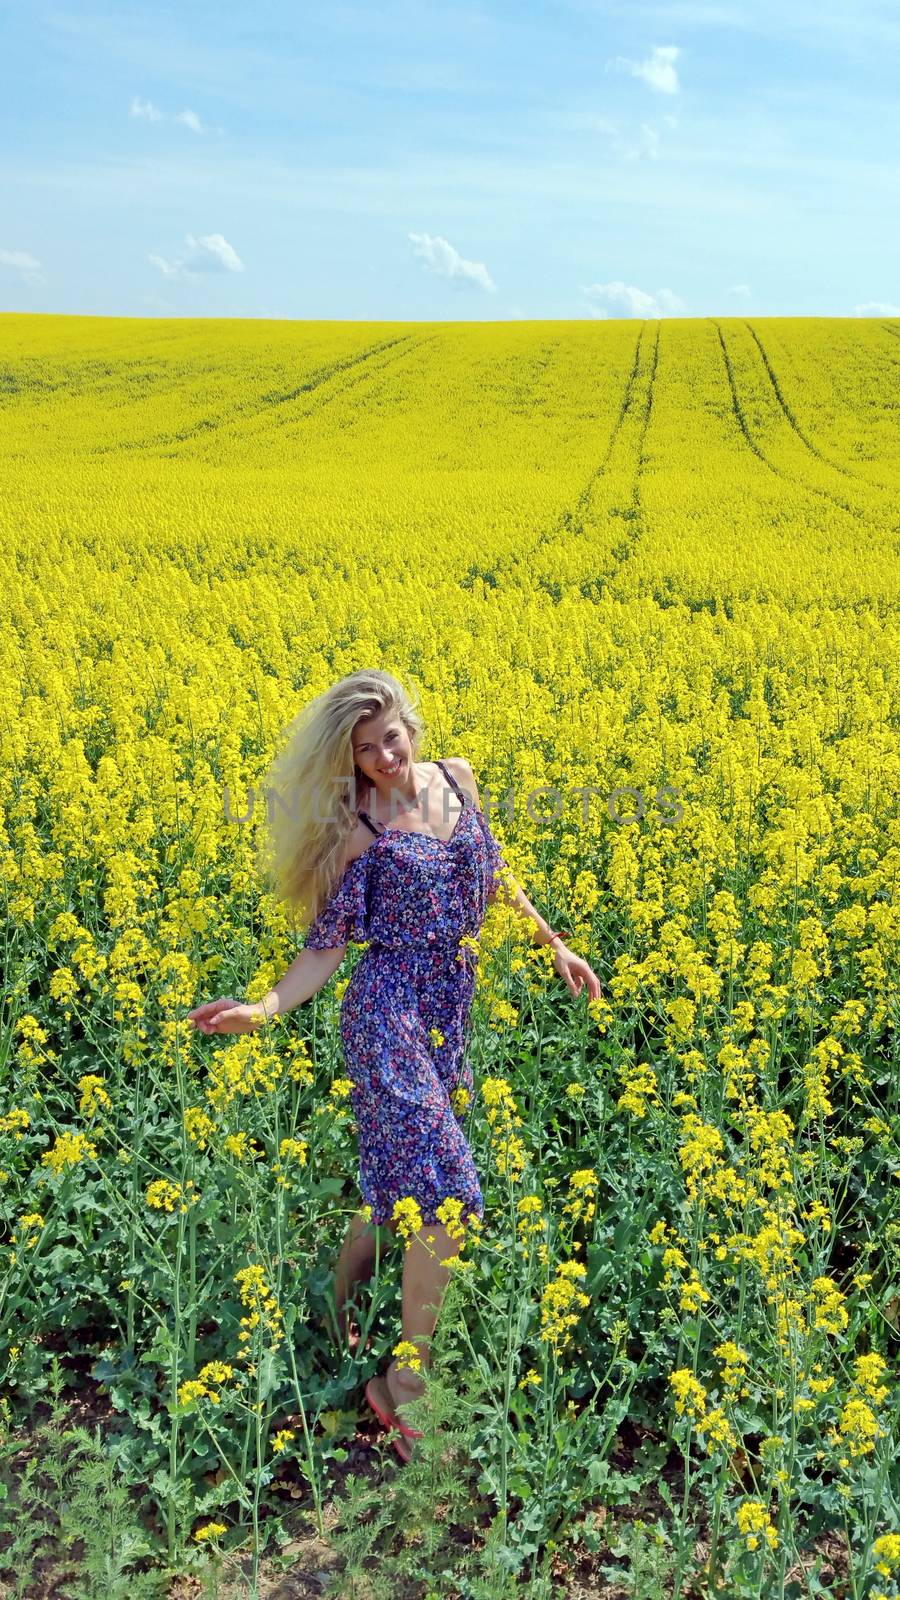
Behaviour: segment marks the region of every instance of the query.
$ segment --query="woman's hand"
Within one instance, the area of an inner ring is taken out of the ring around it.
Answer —
[[[564,978],[573,997],[578,997],[586,981],[591,1000],[600,998],[602,991],[599,980],[586,960],[570,950],[561,942],[555,942],[554,964],[555,970]]]
[[[223,1033],[228,1034],[240,1034],[252,1032],[265,1021],[259,1002],[251,1005],[240,1003],[231,998],[221,998],[200,1005],[188,1013],[187,1020],[205,1034]]]

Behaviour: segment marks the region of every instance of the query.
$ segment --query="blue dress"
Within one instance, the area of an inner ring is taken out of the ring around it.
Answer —
[[[484,1216],[483,1198],[470,1146],[449,1096],[461,1085],[472,1095],[474,1078],[466,1056],[478,953],[459,944],[460,935],[477,935],[505,862],[487,822],[441,761],[437,763],[463,804],[448,842],[431,835],[376,824],[361,810],[360,817],[377,837],[348,867],[329,901],[307,931],[304,948],[325,949],[351,942],[369,943],[344,993],[341,1006],[340,1034],[358,1134],[361,1191],[376,1224],[392,1220],[395,1201],[412,1195],[425,1222],[437,1222],[436,1209],[448,1196],[463,1202],[463,1212]],[[434,1043],[430,1030],[437,1029],[444,1042]]]

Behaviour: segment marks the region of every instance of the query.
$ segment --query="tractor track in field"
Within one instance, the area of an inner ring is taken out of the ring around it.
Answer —
[[[848,477],[852,483],[884,493],[890,492],[887,485],[866,477],[845,464],[827,455],[804,431],[784,395],[773,367],[767,353],[757,332],[750,322],[745,322],[745,326],[758,347],[765,369],[778,404],[788,423],[807,450],[824,464]]]
[[[582,582],[580,591],[583,597],[595,600],[601,598],[607,585],[633,557],[634,552],[644,533],[644,512],[641,500],[640,484],[646,458],[645,445],[652,415],[661,336],[661,325],[657,320],[653,349],[646,381],[646,388],[628,509],[619,513],[626,517],[629,525],[620,540],[611,550],[612,563],[606,570]],[[634,394],[643,338],[647,323],[642,325],[631,376],[631,393],[628,404]],[[606,470],[615,439],[612,439],[600,471]],[[619,421],[620,426],[624,420],[626,407],[622,410]]]
[[[587,480],[576,501],[574,508],[564,510],[559,519],[559,531],[568,530],[578,537],[584,534],[583,519],[591,499],[594,487],[606,471],[618,438],[634,400],[640,366],[642,346],[646,324],[642,324],[639,332],[632,364],[626,383],[621,404],[602,458]]]
[[[869,517],[865,510],[854,506],[828,489],[805,482],[800,476],[793,476],[773,463],[752,434],[742,407],[731,357],[719,322],[713,317],[712,321],[717,333],[721,347],[730,389],[734,414],[741,432],[749,448],[775,476],[795,488],[819,496],[861,523],[868,523]]]
[[[583,537],[584,531],[583,522],[595,485],[607,468],[621,430],[634,401],[641,360],[641,351],[646,324],[642,324],[637,339],[631,367],[626,379],[618,412],[614,421],[601,459],[584,484],[573,505],[565,507],[551,524],[537,533],[526,550],[519,549],[512,555],[495,563],[491,573],[492,581],[524,566],[543,545],[568,532],[574,537]],[[470,588],[475,578],[487,576],[480,568],[470,567],[468,573],[459,581],[460,587]],[[544,584],[545,591],[557,602],[562,595]],[[641,437],[641,449],[646,432],[646,422],[649,416],[649,399],[645,411],[645,424]],[[656,357],[655,351],[653,371],[655,375]]]
[[[806,434],[784,396],[777,377],[767,353],[757,332],[749,322],[744,322],[748,332],[755,341],[777,402],[788,423],[807,450],[824,463],[843,473],[852,479],[858,477],[849,468],[830,459]]]
[[[438,335],[404,335],[380,342],[357,355],[334,364],[317,380],[304,383],[291,390],[276,392],[261,405],[256,406],[249,416],[223,418],[223,425],[231,426],[237,435],[244,433],[247,421],[254,423],[309,395],[312,402],[309,407],[274,422],[277,427],[304,420],[316,412],[342,398],[355,387],[379,375],[386,369],[407,358]],[[325,390],[323,386],[333,379],[337,380],[332,388]],[[381,354],[386,359],[377,361]]]
[[[160,445],[175,445],[177,449],[161,452],[166,455],[178,455],[181,446],[191,444],[198,436],[219,435],[223,429],[242,430],[246,425],[307,395],[313,396],[316,402],[309,410],[315,410],[337,398],[358,383],[379,372],[394,361],[404,358],[437,334],[420,336],[404,335],[381,341],[361,351],[317,369],[304,381],[290,389],[270,391],[248,406],[245,411],[214,417],[201,418],[178,433],[157,434],[141,440],[95,447],[93,454],[114,453],[129,450],[148,450]],[[319,394],[325,384],[350,374],[348,381],[336,383],[333,393]],[[396,353],[374,368],[370,365],[380,354],[392,351]]]
[[[313,403],[309,410],[299,413],[299,418],[304,419],[314,412],[340,399],[359,384],[378,377],[388,368],[403,362],[426,345],[439,337],[438,332],[429,334],[404,336],[382,347],[386,351],[391,351],[395,345],[403,344],[404,348],[395,350],[393,354],[387,354],[384,360],[373,366],[369,364],[380,351],[371,351],[365,363],[357,363],[348,380],[336,387],[334,391],[322,394],[315,392]],[[278,404],[289,403],[287,398]]]

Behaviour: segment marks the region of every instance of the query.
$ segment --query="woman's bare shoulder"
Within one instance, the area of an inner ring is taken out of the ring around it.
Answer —
[[[444,758],[444,765],[450,769],[456,777],[469,776],[474,776],[472,768],[467,759],[463,757],[458,756],[452,757]]]
[[[355,828],[348,837],[344,854],[342,871],[346,871],[349,867],[374,841],[376,837],[357,813]]]
[[[444,764],[461,786],[478,805],[479,799],[477,785],[472,767],[466,758],[457,756],[452,758],[445,758]]]

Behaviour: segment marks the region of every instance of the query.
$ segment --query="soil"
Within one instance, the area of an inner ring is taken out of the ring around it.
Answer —
[[[323,1506],[324,1540],[317,1534],[309,1489],[288,1464],[267,1490],[292,1538],[274,1555],[263,1556],[257,1583],[260,1600],[308,1600],[322,1596],[341,1571],[341,1559],[327,1536],[338,1525],[347,1480],[354,1476],[374,1488],[404,1468],[386,1441],[380,1423],[363,1409],[352,1437],[345,1440],[346,1461],[329,1461],[328,1497]],[[631,1588],[602,1573],[618,1560],[607,1544],[594,1554],[569,1544],[554,1556],[553,1574],[561,1600],[630,1600]],[[77,1546],[63,1557],[49,1540],[47,1551],[36,1558],[34,1578],[22,1600],[70,1600],[80,1553]],[[99,1385],[81,1370],[78,1389],[64,1394],[63,1428],[79,1425],[91,1432],[122,1425]],[[671,1515],[655,1483],[647,1484],[632,1505],[611,1510],[598,1501],[584,1506],[614,1544],[624,1525],[638,1519],[668,1527]],[[839,1535],[821,1535],[803,1563],[804,1569],[823,1561],[818,1583],[830,1587],[836,1600],[848,1592],[846,1547]],[[707,1538],[699,1538],[678,1600],[711,1600],[718,1591],[704,1582],[703,1570],[710,1552]],[[228,1558],[215,1600],[247,1600],[251,1559]],[[7,1468],[11,1488],[36,1452],[33,1430],[50,1416],[50,1405],[40,1401],[34,1408],[32,1433],[23,1433],[21,1446]],[[462,1557],[479,1545],[491,1518],[486,1508],[466,1525],[449,1529]],[[619,1431],[619,1445],[612,1464],[620,1471],[627,1471],[647,1433],[625,1421]],[[185,1574],[170,1581],[166,1600],[200,1600],[205,1590],[201,1578]],[[676,1504],[683,1490],[680,1456],[673,1454],[660,1472]],[[423,1600],[424,1584],[417,1582],[394,1600]],[[368,1600],[363,1586],[357,1579],[352,1600]],[[802,1586],[803,1570],[798,1566],[788,1576]],[[0,1579],[0,1600],[15,1592]],[[0,1537],[0,1569],[8,1538]],[[158,1534],[162,1531],[144,1516],[145,1524]],[[66,1365],[81,1364],[78,1357],[70,1357]]]

